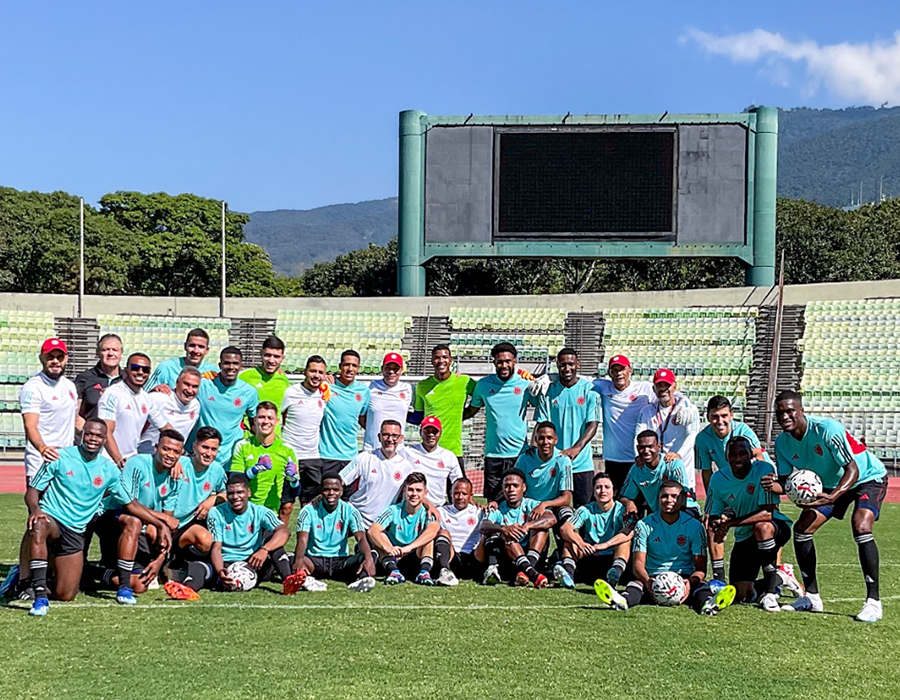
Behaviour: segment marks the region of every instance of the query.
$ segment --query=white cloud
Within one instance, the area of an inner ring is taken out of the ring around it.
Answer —
[[[787,82],[786,63],[804,64],[808,80],[807,89],[814,90],[821,85],[841,98],[879,105],[885,102],[900,104],[900,30],[894,34],[892,41],[879,41],[822,45],[812,41],[790,41],[780,34],[758,29],[749,32],[726,35],[716,35],[691,28],[680,38],[683,43],[695,43],[711,54],[725,56],[736,62],[749,63],[764,62],[765,67],[762,72],[777,84],[783,85]]]

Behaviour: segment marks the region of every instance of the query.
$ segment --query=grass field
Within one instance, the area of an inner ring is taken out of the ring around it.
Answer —
[[[19,602],[0,611],[0,698],[257,698],[356,699],[434,697],[493,699],[618,698],[879,698],[894,697],[900,684],[900,505],[889,505],[877,530],[882,562],[882,591],[887,619],[872,626],[854,622],[864,594],[848,523],[831,523],[817,536],[821,588],[827,614],[767,614],[753,607],[733,606],[714,618],[702,618],[689,610],[643,607],[621,614],[602,608],[591,590],[484,588],[468,582],[454,589],[427,589],[410,584],[391,588],[379,586],[368,595],[353,595],[335,583],[328,592],[282,597],[273,583],[247,593],[203,593],[198,603],[171,603],[162,591],[146,593],[134,609],[115,605],[111,592],[80,596],[73,604],[53,603],[48,617],[33,620]],[[25,512],[20,496],[0,495],[0,559],[6,566],[14,560]]]

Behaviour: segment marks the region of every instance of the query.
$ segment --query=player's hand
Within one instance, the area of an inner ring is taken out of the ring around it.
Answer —
[[[581,543],[573,543],[573,547],[575,550],[577,555],[581,558],[592,555],[594,549],[592,545],[583,542]]]
[[[180,524],[177,518],[172,515],[165,513],[163,513],[160,518],[168,529],[173,530],[177,530]]]
[[[49,523],[49,518],[41,509],[37,509],[33,514],[29,515],[27,523],[27,529],[30,531],[34,529],[39,521],[43,520]]]
[[[222,585],[226,590],[233,591],[237,590],[237,585],[234,579],[227,575],[227,569],[223,569],[223,570],[219,572],[219,578]]]
[[[546,503],[541,502],[529,513],[528,517],[528,521],[534,521],[542,517],[547,509]]]
[[[797,504],[802,508],[816,508],[824,506],[830,506],[835,502],[836,498],[833,494],[820,493],[814,501],[804,504]]]
[[[638,466],[643,466],[644,464],[642,457],[638,454],[636,454],[634,460],[635,465]]]
[[[760,482],[763,489],[774,494],[783,494],[784,491],[782,486],[773,473],[769,473],[761,476]]]
[[[201,373],[201,377],[210,381],[214,380],[219,376],[219,372],[215,370],[209,370]]]
[[[194,518],[199,521],[204,520],[208,514],[209,511],[215,506],[216,500],[216,496],[211,496],[200,503],[194,513]]]
[[[375,577],[376,573],[376,569],[375,564],[372,557],[368,557],[364,556],[362,563],[358,570],[357,574],[364,573],[368,576]]]
[[[579,454],[581,450],[573,446],[573,447],[568,448],[561,450],[561,454],[567,457],[571,460],[576,459]]]
[[[166,384],[159,384],[150,391],[171,395],[173,393],[172,388]]]
[[[406,553],[403,547],[395,546],[387,549],[387,554],[395,558],[402,558]]]
[[[686,405],[679,405],[674,411],[672,415],[672,421],[675,425],[682,426],[690,424],[693,416],[690,408]]]
[[[638,510],[634,501],[629,500],[625,508],[625,512],[626,516],[630,515],[637,516]]]
[[[685,592],[681,600],[680,599],[680,604],[684,604],[689,597],[691,592],[693,583],[692,579],[686,578],[684,579],[685,585]]]
[[[47,462],[51,462],[55,461],[59,459],[58,446],[45,445],[40,452],[41,457]]]
[[[157,528],[157,535],[158,545],[162,552],[166,552],[170,551],[172,544],[172,530],[165,524],[161,527]],[[176,528],[177,526],[177,520],[176,522]]]
[[[551,384],[551,380],[548,374],[546,374],[532,380],[528,388],[529,393],[537,397],[546,395]]]
[[[248,563],[253,569],[258,570],[263,566],[269,557],[269,553],[267,550],[260,548],[253,553],[248,560]]]
[[[490,501],[482,508],[487,512],[491,512],[498,509],[498,503],[495,501]]]
[[[761,447],[756,447],[751,450],[751,453],[754,460],[759,460],[763,459],[765,454],[765,450]]]
[[[161,565],[161,559],[155,559],[150,562],[140,575],[139,579],[143,585],[148,586],[158,576]]]
[[[170,475],[176,480],[187,480],[183,465],[179,458],[176,462],[174,466],[170,471]]]
[[[508,526],[508,532],[514,541],[518,541],[527,536],[529,530],[525,524],[518,523]]]
[[[663,458],[666,463],[669,463],[675,460],[680,460],[681,456],[675,452],[667,452]]]

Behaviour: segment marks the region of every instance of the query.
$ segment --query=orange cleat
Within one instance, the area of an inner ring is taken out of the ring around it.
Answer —
[[[164,591],[174,600],[199,600],[200,598],[198,593],[188,586],[174,581],[169,581],[164,584]]]
[[[534,588],[541,589],[549,587],[549,581],[547,577],[542,574],[538,574],[538,575],[534,582]]]
[[[287,577],[283,583],[283,595],[293,595],[300,590],[307,578],[307,572],[302,569]]]

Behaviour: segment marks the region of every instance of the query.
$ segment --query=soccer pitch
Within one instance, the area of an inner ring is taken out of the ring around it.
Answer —
[[[135,609],[115,605],[112,591],[80,596],[73,604],[53,603],[46,619],[29,618],[24,602],[0,610],[0,698],[77,698],[168,697],[355,699],[434,697],[492,699],[547,699],[659,697],[723,700],[737,698],[893,698],[900,683],[900,524],[900,505],[886,505],[876,532],[882,560],[881,589],[886,619],[870,626],[852,621],[863,601],[863,586],[848,522],[831,523],[817,534],[821,584],[827,614],[767,614],[754,607],[733,606],[711,619],[688,610],[641,607],[623,614],[602,608],[592,590],[487,588],[466,582],[454,589],[378,585],[370,594],[353,594],[333,582],[328,592],[280,596],[280,585],[266,584],[248,593],[202,592],[200,602],[170,602],[161,590],[143,594]],[[26,513],[20,495],[0,495],[0,530],[3,570],[14,561]]]

